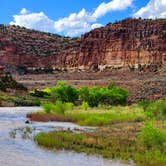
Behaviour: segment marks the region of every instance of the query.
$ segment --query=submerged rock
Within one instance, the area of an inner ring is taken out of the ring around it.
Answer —
[[[31,121],[27,120],[26,119],[25,124],[30,124],[30,122]]]

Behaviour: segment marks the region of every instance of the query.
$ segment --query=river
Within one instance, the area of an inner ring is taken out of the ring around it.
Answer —
[[[32,134],[35,134],[41,131],[48,131],[57,128],[61,127],[66,128],[79,128],[83,129],[83,127],[70,123],[61,123],[57,122],[47,123],[39,123],[25,124],[26,118],[26,114],[32,112],[37,111],[40,107],[11,107],[13,108],[5,107],[1,107],[0,110],[0,166],[127,166],[118,160],[108,160],[92,155],[87,156],[86,154],[81,153],[77,153],[66,151],[54,151],[54,152],[40,148],[35,143],[32,139],[24,139],[21,137],[20,130],[14,130],[17,129],[26,128],[26,126],[31,128],[35,128]],[[15,138],[12,138],[10,134],[12,130],[16,132]]]

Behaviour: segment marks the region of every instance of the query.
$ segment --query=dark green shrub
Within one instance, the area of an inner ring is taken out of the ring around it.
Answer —
[[[86,87],[81,87],[79,91],[79,96],[81,100],[86,102],[90,105],[88,106],[94,107],[98,106],[100,104],[125,104],[128,96],[128,91],[122,88],[115,87],[110,88],[110,89],[106,87],[94,87],[90,88]]]
[[[98,105],[101,101],[102,97],[102,93],[100,88],[98,87],[86,88],[88,87],[85,87],[81,88],[79,92],[80,96],[80,99],[85,102],[87,102],[89,106],[93,107],[97,107]]]
[[[81,87],[79,90],[79,96],[82,101],[88,102],[89,98],[90,93],[89,95],[90,92],[88,91],[90,91],[88,87]]]
[[[110,99],[113,103],[114,104],[125,104],[128,96],[128,91],[126,89],[120,88],[114,87],[116,88],[111,89],[110,94]]]
[[[48,91],[40,91],[36,90],[31,94],[38,97],[48,96],[49,94],[52,101],[52,102],[56,102],[54,101],[59,100],[63,102],[63,103],[68,102],[76,104],[82,104],[80,103],[85,102],[91,107],[96,107],[100,104],[110,104],[114,105],[121,104],[125,104],[128,96],[128,91],[122,88],[119,88],[114,85],[110,85],[109,87],[90,87],[92,88],[87,87],[83,87],[78,90],[75,88],[66,84],[67,83],[62,82],[58,82],[56,86],[52,88],[47,92]]]
[[[0,90],[2,91],[6,91],[8,89],[25,90],[27,90],[26,86],[25,88],[23,84],[18,83],[14,80],[10,74],[6,74],[5,76],[1,77],[0,82]]]
[[[51,91],[51,96],[56,99],[61,100],[63,102],[70,102],[75,103],[78,99],[78,92],[74,87],[67,85],[65,84],[67,83],[62,82],[58,82],[56,87],[52,88]]]
[[[40,97],[42,98],[50,96],[50,94],[44,91],[35,89],[34,91],[30,93],[31,96]]]
[[[35,98],[30,99],[32,98],[21,97],[17,97],[11,100],[14,102],[15,106],[40,106],[41,104],[40,100]]]
[[[92,107],[97,107],[100,102],[102,98],[102,95],[99,88],[98,87],[94,87],[90,89],[88,100],[88,104]]]

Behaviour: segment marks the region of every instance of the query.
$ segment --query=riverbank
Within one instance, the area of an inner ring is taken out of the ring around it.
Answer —
[[[83,152],[87,154],[93,154],[112,159],[131,160],[139,165],[146,166],[161,166],[166,165],[166,156],[165,151],[166,139],[165,126],[166,118],[166,100],[147,101],[143,100],[136,104],[128,105],[128,91],[124,88],[119,87],[112,82],[104,87],[99,86],[75,88],[76,87],[68,85],[64,82],[58,82],[56,86],[40,90],[35,90],[22,95],[19,94],[15,95],[9,95],[3,94],[0,99],[1,105],[10,104],[10,106],[22,106],[39,105],[43,107],[43,110],[33,113],[28,113],[27,116],[31,121],[44,122],[71,122],[83,126],[92,126],[96,128],[96,130],[91,132],[78,130],[74,132],[69,129],[60,131],[53,131],[46,133],[40,133],[35,137],[35,141],[40,145],[50,149],[71,150],[77,152]]]
[[[54,131],[46,133],[40,133],[35,137],[35,141],[36,141],[38,145],[49,149],[56,149],[63,150],[63,149],[77,152],[78,153],[83,152],[87,154],[93,154],[101,156],[105,158],[117,159],[124,160],[128,162],[132,160],[132,161],[138,165],[145,166],[163,166],[166,164],[165,143],[165,139],[160,138],[163,133],[158,129],[152,127],[152,130],[148,131],[149,126],[139,122],[135,123],[120,123],[111,125],[106,127],[98,128],[94,131],[90,132],[80,131],[80,130],[76,133],[69,130],[67,131]],[[148,139],[145,135],[145,132],[149,137]],[[147,140],[150,144],[145,144]],[[165,132],[164,135],[165,138]]]
[[[83,131],[79,130],[75,132],[71,131],[71,130],[53,131],[46,133],[39,133],[35,138],[35,140],[39,146],[45,147],[49,149],[60,149],[71,150],[77,152],[83,152],[87,154],[94,154],[99,155],[106,158],[126,160],[126,161],[133,160],[137,164],[143,166],[162,166],[166,165],[166,155],[165,151],[166,139],[166,132],[165,101],[157,101],[147,104],[148,103],[137,104],[129,106],[115,106],[91,108],[87,110],[79,107],[75,107],[71,110],[65,111],[63,115],[58,114],[54,112],[47,113],[44,111],[26,115],[32,120],[39,121],[56,121],[67,122],[65,121],[73,122],[80,125],[87,126],[94,126],[97,128],[93,131]]]
[[[58,122],[50,123],[37,123],[25,124],[26,119],[26,114],[30,112],[35,112],[41,108],[37,107],[0,107],[0,145],[1,149],[0,154],[0,165],[3,166],[61,166],[67,166],[69,162],[71,166],[100,166],[116,166],[114,165],[123,166],[129,166],[124,164],[119,160],[114,160],[114,161],[106,159],[92,155],[88,156],[83,153],[77,153],[66,151],[55,151],[57,152],[51,151],[38,147],[33,140],[33,136],[40,132],[47,132],[53,129],[64,129],[71,128],[69,129],[78,128],[78,126],[70,123],[56,123]],[[26,136],[27,131],[30,133]]]
[[[136,141],[136,137],[138,133],[141,129],[142,123],[119,123],[121,124],[116,124],[105,127],[99,128],[90,132],[83,131],[79,130],[77,132],[69,131],[71,130],[65,131],[54,131],[47,133],[42,133],[38,134],[35,138],[35,140],[40,146],[45,147],[50,149],[54,149],[55,148],[61,150],[63,149],[78,152],[78,153],[83,152],[87,154],[92,154],[99,155],[105,158],[117,159],[126,160],[132,159],[136,152],[136,148],[135,143]]]
[[[89,108],[86,110],[80,106],[75,107],[72,109],[66,110],[64,114],[57,113],[56,111],[47,113],[43,110],[40,111],[36,113],[33,113],[27,114],[27,118],[28,118],[33,121],[44,122],[54,121],[65,122],[71,122],[75,123],[79,125],[88,126],[105,126],[117,123],[128,122],[141,122],[146,120],[147,118],[142,107],[137,105],[134,105],[130,106],[104,106],[92,108]]]

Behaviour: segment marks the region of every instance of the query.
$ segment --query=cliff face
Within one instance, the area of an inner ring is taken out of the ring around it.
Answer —
[[[0,65],[4,66],[9,69],[18,68],[25,68],[31,70],[37,68],[49,68],[58,69],[64,68],[71,69],[75,68],[84,69],[95,68],[93,69],[116,68],[128,68],[132,70],[136,69],[143,70],[147,68],[155,70],[163,64],[166,60],[166,19],[158,20],[146,20],[128,19],[113,24],[109,24],[105,27],[96,29],[78,38],[67,38],[55,35],[44,33],[13,26],[0,26]]]
[[[74,45],[75,39],[61,37],[61,36],[45,33],[40,32],[31,30],[27,30],[27,29],[14,26],[5,26],[1,25],[0,28],[0,65],[5,66],[8,68],[22,67],[29,68],[37,68],[56,67],[60,67],[64,64],[64,60],[62,56],[63,55],[67,53],[67,50],[74,49]],[[69,47],[72,46],[71,48]]]
[[[83,59],[89,58],[90,60],[87,62],[90,64],[100,65],[101,68],[105,66],[115,68],[130,67],[131,69],[145,67],[151,65],[157,65],[157,66],[162,64],[162,62],[166,60],[166,20],[159,20],[153,21],[147,20],[141,21],[143,20],[133,20],[129,19],[113,24],[108,24],[106,27],[98,29],[86,34],[82,37],[81,48],[81,52],[83,53],[82,60],[81,57],[79,63],[86,65],[88,64]]]

